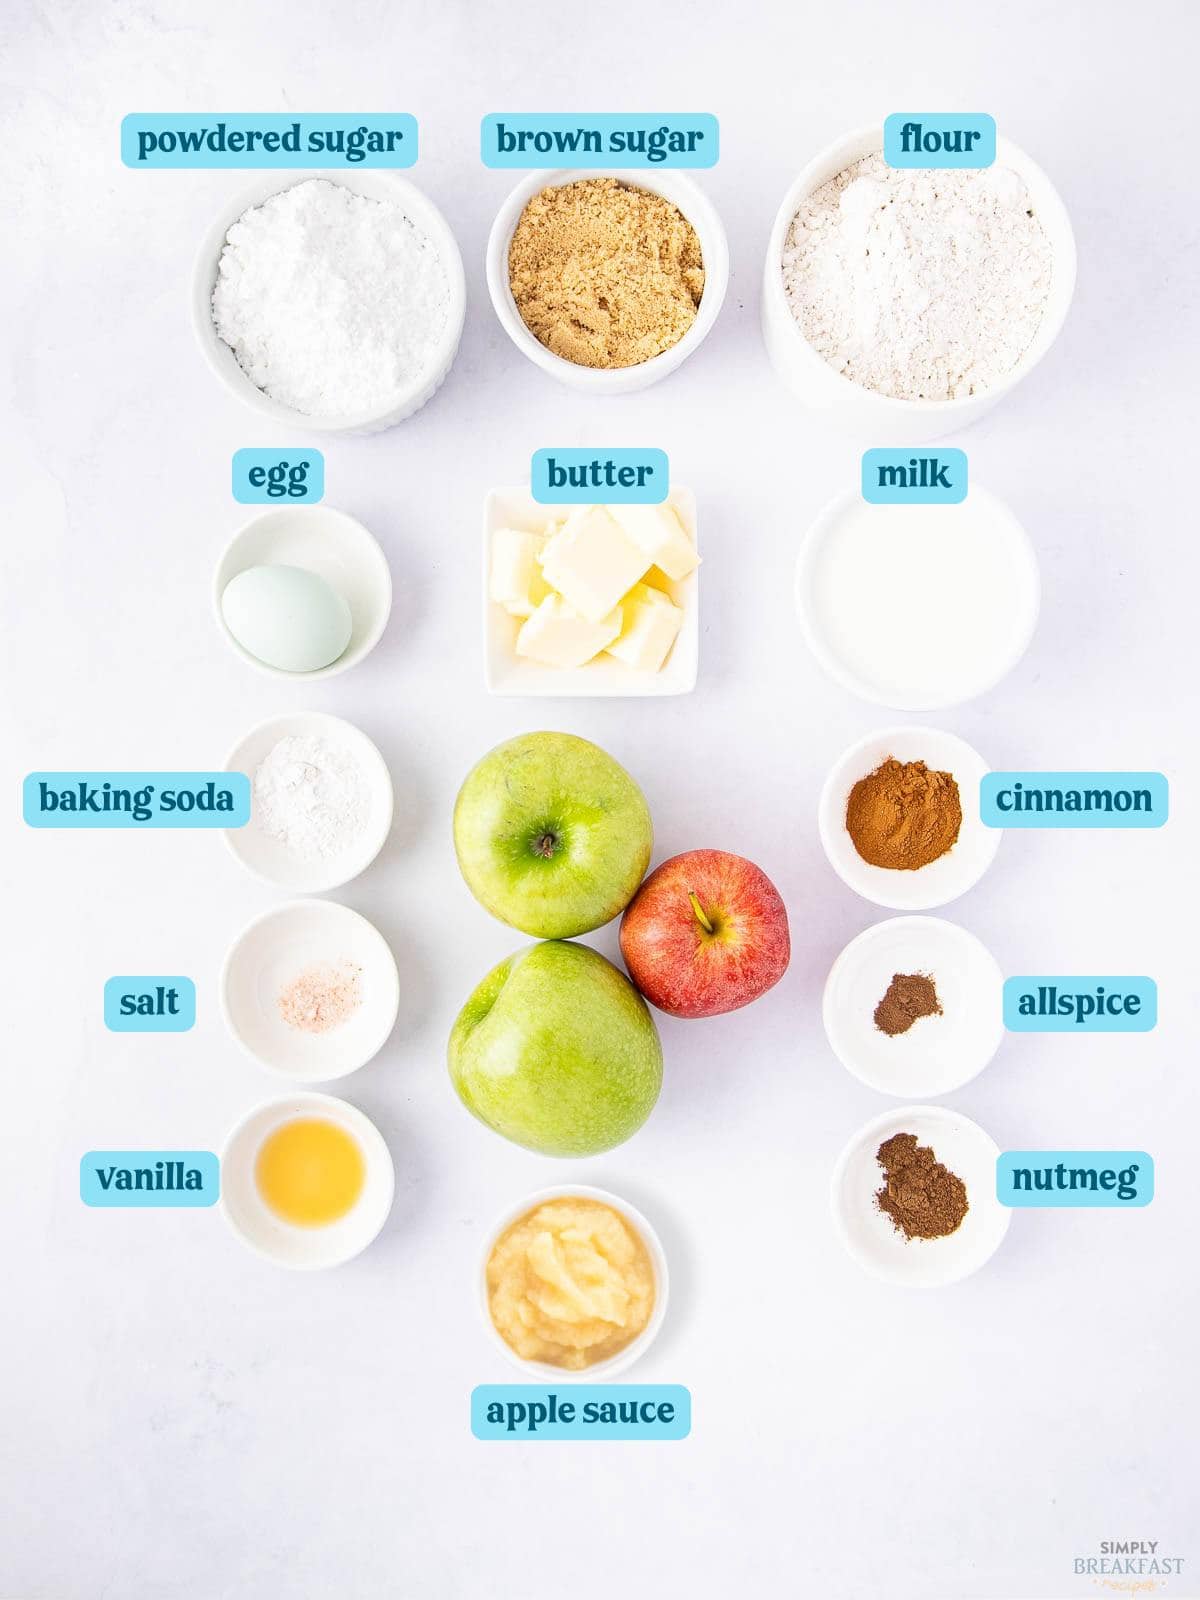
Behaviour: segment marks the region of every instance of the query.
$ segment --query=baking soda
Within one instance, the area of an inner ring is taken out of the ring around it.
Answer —
[[[950,400],[977,394],[999,382],[1018,365],[1036,336],[1050,294],[1053,252],[1022,178],[1002,165],[980,170],[893,169],[875,154],[853,164],[810,194],[793,219],[785,244],[781,271],[789,306],[806,339],[831,366],[856,383],[886,396],[907,400]]]
[[[312,861],[340,855],[354,843],[366,826],[369,808],[368,788],[360,765],[350,752],[313,734],[284,737],[273,746],[254,774],[253,822],[300,861]]]
[[[439,251],[396,203],[368,198],[326,180],[312,179],[288,188],[246,211],[228,231],[211,302],[217,334],[230,347],[243,371],[265,394],[309,417],[342,417],[384,410],[431,365],[449,315],[449,282]]]

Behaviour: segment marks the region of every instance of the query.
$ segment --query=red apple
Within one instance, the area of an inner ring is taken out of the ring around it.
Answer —
[[[619,946],[630,975],[647,1000],[669,1015],[692,1018],[721,1014],[749,1004],[773,986],[784,975],[790,959],[790,937],[785,906],[777,890],[761,869],[745,858],[726,852],[703,849],[680,854],[659,865],[643,883],[622,917]]]

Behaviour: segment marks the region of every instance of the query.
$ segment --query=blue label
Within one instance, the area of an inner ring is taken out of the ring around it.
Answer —
[[[217,1201],[219,1193],[219,1163],[217,1155],[206,1151],[180,1150],[89,1151],[80,1161],[80,1199],[91,1207],[210,1207]]]
[[[117,976],[109,979],[104,986],[104,1021],[109,1030],[119,1032],[185,1032],[194,1026],[196,1011],[196,995],[194,983],[190,978],[179,976]]]
[[[251,781],[245,773],[221,772],[37,772],[27,775],[23,785],[23,813],[26,824],[39,828],[238,828],[250,821]]]
[[[677,1385],[571,1385],[558,1390],[535,1385],[480,1385],[471,1395],[471,1426],[474,1437],[484,1440],[678,1440],[688,1436],[691,1426],[691,1397],[687,1388]]]
[[[1008,978],[1003,987],[1003,1018],[1006,1029],[1018,1032],[1148,1032],[1157,1025],[1157,985],[1151,978],[1131,976],[1038,976]]]
[[[997,1199],[1011,1208],[1075,1208],[1120,1207],[1137,1208],[1149,1205],[1154,1193],[1154,1162],[1145,1151],[1044,1150],[1040,1151],[1005,1151],[997,1159]]]
[[[296,502],[313,503],[322,500],[324,493],[324,462],[322,452],[313,449],[241,448],[232,457],[232,494],[237,502],[245,504],[265,504],[286,498]]]
[[[1120,772],[1067,771],[1047,772],[999,771],[986,774],[981,781],[981,819],[986,826],[1011,829],[1024,828],[1156,828],[1164,825],[1168,815],[1168,783],[1164,775],[1154,772]]]
[[[560,448],[536,450],[531,461],[531,494],[539,504],[659,504],[666,500],[669,489],[669,467],[667,455],[662,450],[625,448],[600,450]]]
[[[366,114],[362,113],[218,113],[200,114],[128,114],[121,122],[121,159],[127,167],[151,169],[176,168],[410,168],[417,160],[418,132],[415,117],[405,113]]]
[[[961,449],[941,448],[927,454],[916,454],[910,449],[874,448],[863,452],[861,478],[863,499],[874,504],[958,504],[966,498],[968,473],[966,455]]]
[[[900,168],[984,168],[992,165],[996,158],[996,125],[993,117],[986,114],[954,113],[897,113],[887,116],[884,125],[884,159],[889,166]]]
[[[491,168],[518,169],[565,165],[576,168],[632,169],[658,167],[702,169],[716,166],[719,153],[719,126],[716,116],[701,113],[603,114],[536,114],[504,113],[485,115],[481,127],[481,154],[484,165]]]

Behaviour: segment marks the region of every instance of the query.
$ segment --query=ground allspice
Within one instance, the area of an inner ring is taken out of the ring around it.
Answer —
[[[590,368],[619,368],[641,364],[675,345],[692,326],[702,297],[705,277],[700,244],[694,229],[676,206],[661,196],[613,178],[593,178],[545,188],[528,202],[518,221],[508,252],[509,285],[519,314],[538,342],[563,359]]]
[[[854,784],[847,802],[846,825],[858,854],[871,865],[894,870],[918,870],[948,853],[957,840],[963,819],[958,787],[952,773],[930,770],[924,761],[901,762],[889,756],[878,768]]]
[[[876,1194],[877,1206],[907,1238],[935,1239],[947,1236],[958,1229],[969,1209],[966,1189],[961,1179],[937,1160],[932,1149],[920,1144],[913,1133],[899,1133],[882,1143],[877,1152],[877,1160],[884,1170],[885,1184]]]
[[[908,1031],[918,1019],[943,1013],[933,978],[924,974],[895,974],[874,1012],[875,1026],[888,1036],[895,1036]]]

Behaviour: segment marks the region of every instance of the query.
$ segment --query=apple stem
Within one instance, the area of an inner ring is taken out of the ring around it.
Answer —
[[[544,833],[535,840],[533,847],[536,854],[548,860],[554,856],[557,845],[557,837],[551,833]]]
[[[705,913],[697,896],[694,892],[689,891],[689,899],[695,916],[707,933],[711,934],[715,931],[713,925]]]

